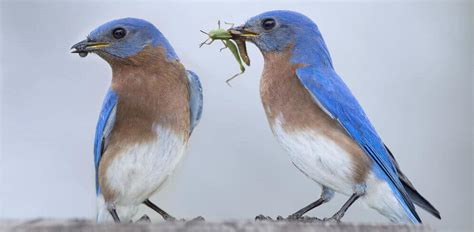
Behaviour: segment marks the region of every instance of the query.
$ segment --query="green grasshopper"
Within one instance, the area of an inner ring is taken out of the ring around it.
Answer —
[[[201,30],[202,34],[203,33],[209,36],[205,41],[200,44],[201,48],[204,44],[208,45],[212,44],[216,40],[221,40],[225,46],[219,50],[221,51],[227,48],[231,51],[238,63],[240,67],[241,72],[234,75],[230,78],[225,81],[230,87],[230,81],[237,77],[245,72],[245,68],[243,62],[248,66],[250,65],[250,61],[246,53],[245,46],[245,42],[240,40],[233,40],[233,36],[226,29],[222,29],[219,20],[218,22],[218,29],[213,30],[206,32]],[[233,26],[233,24],[225,23],[230,25]]]

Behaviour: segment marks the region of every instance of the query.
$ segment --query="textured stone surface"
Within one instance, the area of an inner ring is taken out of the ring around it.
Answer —
[[[0,221],[0,231],[5,232],[9,232],[13,231],[18,232],[57,232],[61,231],[70,232],[122,232],[126,231],[133,232],[146,232],[150,231],[173,232],[177,231],[184,232],[200,232],[276,232],[284,232],[288,231],[303,232],[317,231],[320,232],[349,232],[376,231],[380,232],[401,231],[432,231],[429,227],[425,226],[403,225],[387,225],[365,224],[352,224],[348,223],[334,224],[310,223],[280,222],[264,222],[242,221],[214,222],[188,222],[145,224],[98,224],[89,220],[54,220],[38,219],[26,221],[6,220]]]

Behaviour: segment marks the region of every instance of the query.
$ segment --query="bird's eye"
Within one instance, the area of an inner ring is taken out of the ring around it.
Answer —
[[[270,30],[274,28],[276,24],[275,20],[270,18],[268,19],[266,19],[262,21],[262,25],[263,29],[268,30]]]
[[[112,34],[115,39],[120,39],[124,37],[125,37],[126,33],[126,30],[123,28],[117,28],[113,30]]]

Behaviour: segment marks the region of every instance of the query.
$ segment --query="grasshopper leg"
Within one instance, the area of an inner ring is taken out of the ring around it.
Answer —
[[[200,43],[199,47],[202,47],[204,45],[211,45],[214,41],[215,40],[209,38],[204,41],[205,42]]]
[[[227,25],[230,25],[231,28],[233,28],[235,24],[233,23],[223,22]]]
[[[225,40],[221,40],[224,45],[224,47],[222,48],[220,48],[220,52],[223,52],[221,51],[225,49],[228,48],[228,46],[226,42],[223,41]]]
[[[234,75],[230,78],[226,80],[227,86],[228,84],[231,88],[232,87],[230,83],[230,81],[231,81],[240,75],[244,73],[245,69],[244,71],[241,71],[241,72]]]

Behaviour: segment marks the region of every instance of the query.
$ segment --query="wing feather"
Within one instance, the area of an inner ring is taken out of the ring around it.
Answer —
[[[96,174],[96,194],[100,193],[100,190],[98,182],[98,170],[100,161],[103,154],[108,144],[109,138],[114,126],[115,120],[117,102],[118,98],[116,93],[111,89],[109,89],[105,97],[99,117],[97,124],[96,129],[94,144],[94,159]]]
[[[191,130],[191,134],[193,130],[196,127],[200,120],[202,113],[203,104],[203,100],[202,87],[198,77],[194,72],[187,70],[187,75],[189,83],[189,102],[190,108]]]
[[[400,179],[395,165],[390,155],[385,148],[383,142],[370,122],[362,108],[343,81],[335,72],[334,69],[318,70],[309,66],[296,69],[296,74],[303,85],[310,93],[317,104],[334,119],[338,121],[347,132],[359,145],[374,163],[374,171],[378,177],[386,180],[395,195],[405,210],[410,219],[415,223],[419,223],[421,221],[409,196]]]

